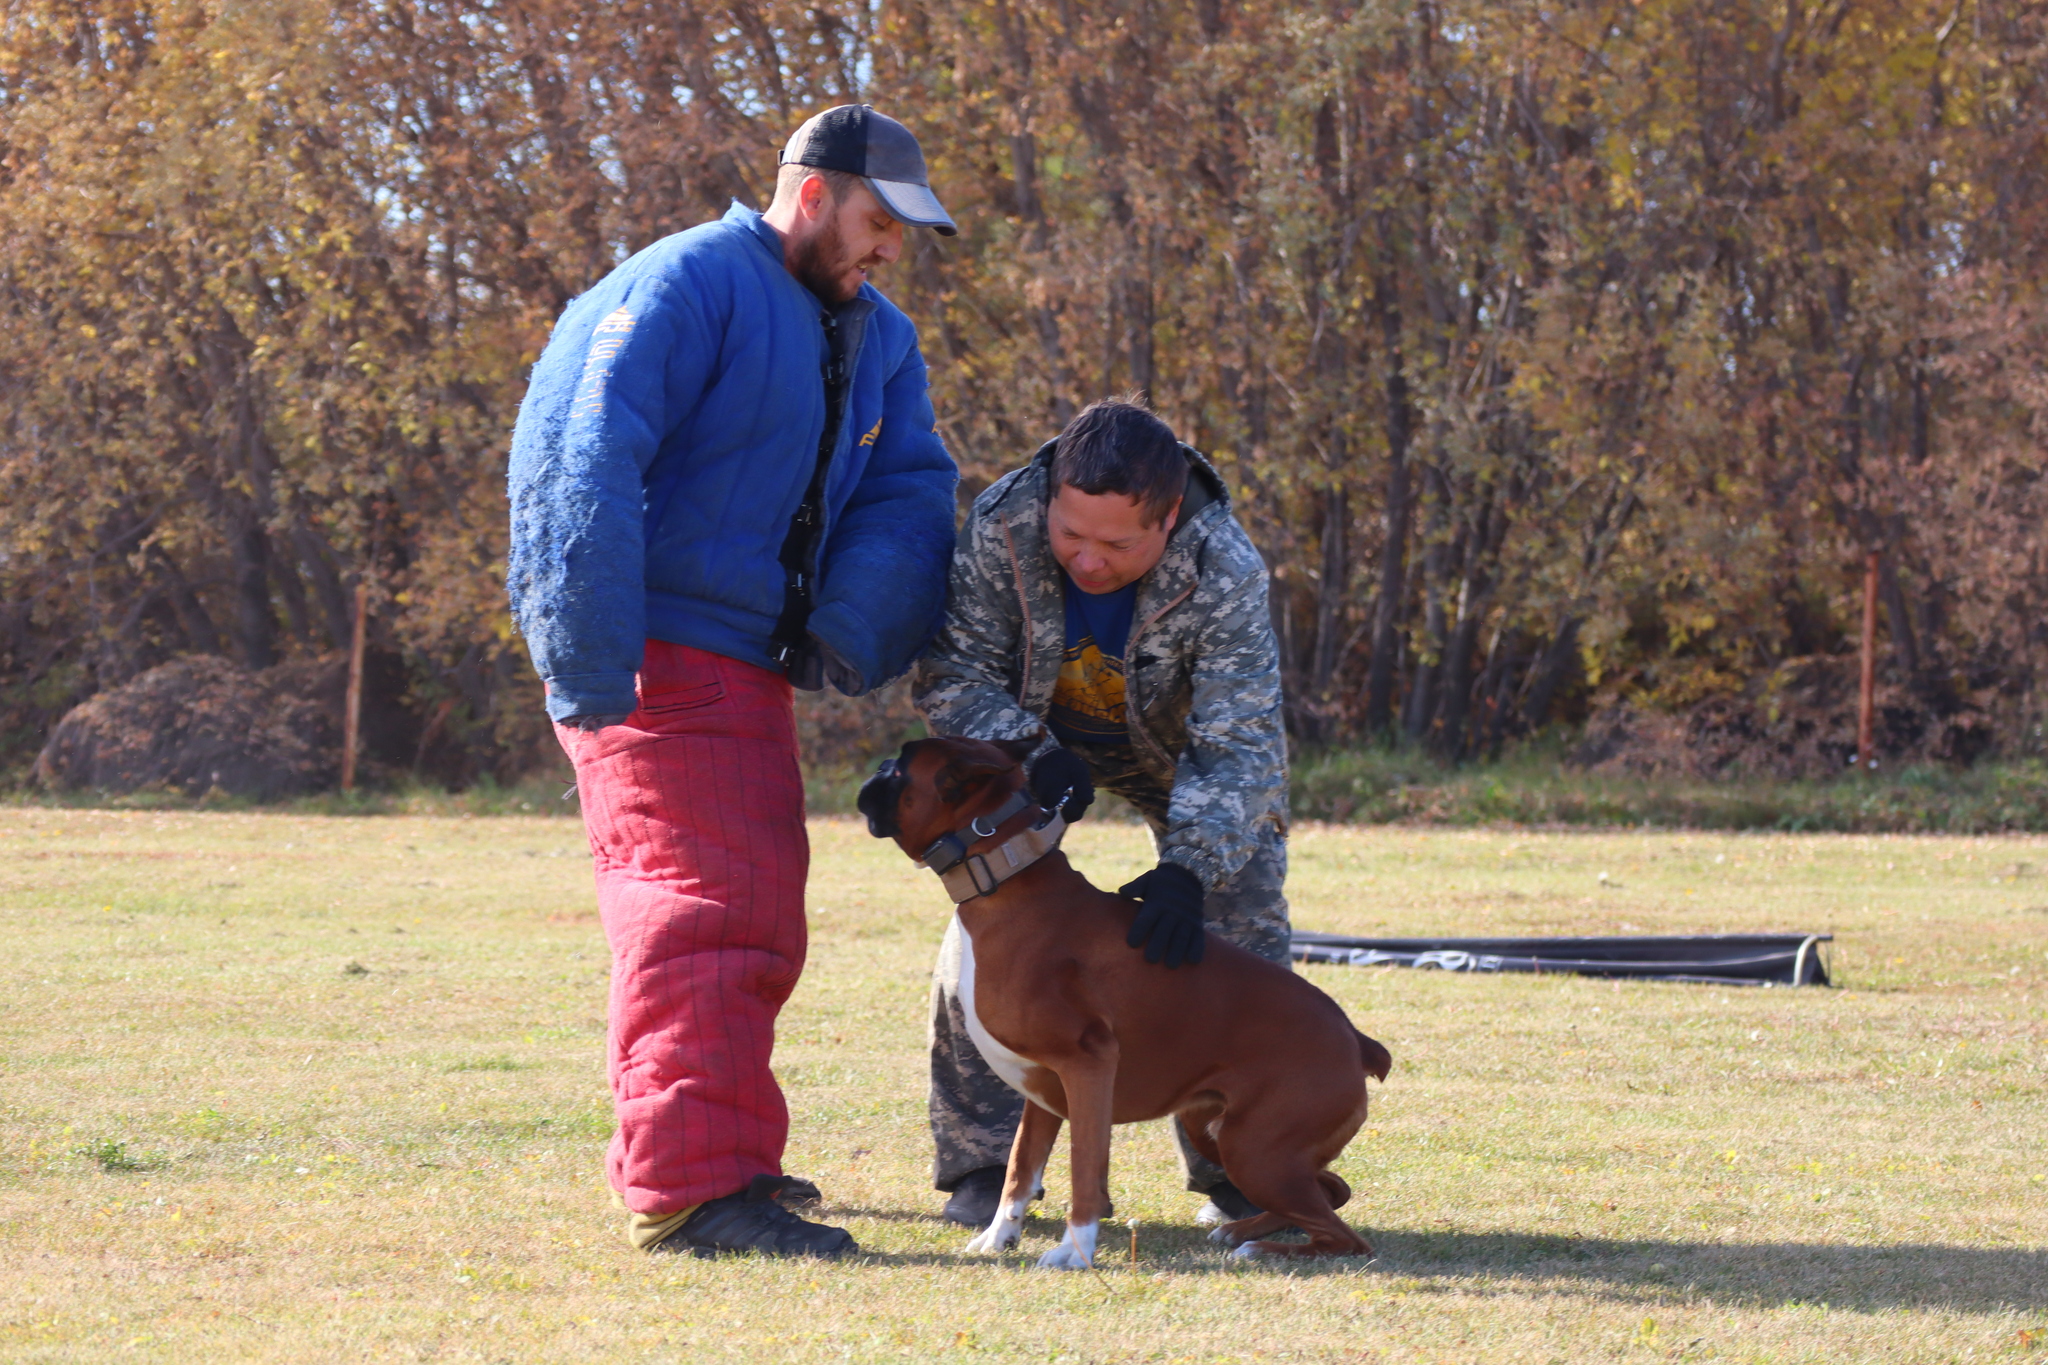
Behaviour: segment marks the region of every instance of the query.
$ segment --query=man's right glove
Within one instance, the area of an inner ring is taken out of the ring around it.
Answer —
[[[1165,862],[1119,888],[1117,894],[1139,900],[1140,907],[1127,936],[1128,947],[1143,948],[1147,963],[1163,963],[1169,969],[1201,963],[1205,949],[1202,909],[1205,892],[1198,877],[1180,864]]]
[[[1092,777],[1085,761],[1068,748],[1056,747],[1045,752],[1032,763],[1027,774],[1027,782],[1033,797],[1042,808],[1049,810],[1066,794],[1060,813],[1069,824],[1080,819],[1094,799]]]

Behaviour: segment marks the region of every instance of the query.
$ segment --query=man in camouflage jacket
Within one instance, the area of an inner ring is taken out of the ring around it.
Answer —
[[[1071,582],[1053,548],[1048,506],[1063,489],[1054,469],[1058,447],[1107,410],[1118,431],[1156,432],[1186,464],[1185,486],[1158,560],[1137,578],[1127,641],[1121,651],[1125,745],[1071,743],[1093,783],[1127,800],[1152,827],[1163,869],[1181,868],[1199,881],[1200,928],[1278,963],[1288,962],[1289,922],[1284,894],[1287,769],[1277,645],[1269,616],[1266,565],[1233,516],[1224,482],[1202,455],[1177,441],[1158,419],[1131,404],[1097,404],[1017,470],[978,496],[959,538],[951,570],[946,624],[913,673],[913,700],[934,733],[997,740],[1045,736],[1030,762],[1036,789],[1042,773],[1075,767],[1049,729],[1064,662],[1072,662],[1067,600]],[[942,947],[933,985],[930,1115],[936,1145],[935,1186],[954,1195],[946,1216],[970,1225],[985,1224],[993,1211],[1023,1099],[993,1074],[968,1036],[957,994],[960,956],[957,920]],[[1189,1189],[1212,1197],[1204,1218],[1245,1216],[1250,1204],[1181,1138]],[[1142,878],[1123,893],[1141,896]]]

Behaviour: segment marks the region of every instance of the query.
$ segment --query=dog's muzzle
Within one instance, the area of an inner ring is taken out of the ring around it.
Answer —
[[[871,835],[878,838],[892,838],[898,835],[897,812],[902,795],[905,776],[898,758],[883,760],[874,774],[864,782],[857,800],[857,808],[866,818]]]

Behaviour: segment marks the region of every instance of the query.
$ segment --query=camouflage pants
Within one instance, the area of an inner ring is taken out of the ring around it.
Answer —
[[[1025,1100],[990,1070],[967,1031],[957,993],[960,964],[959,924],[957,918],[947,931],[934,972],[931,995],[931,1085],[928,1110],[935,1144],[934,1186],[949,1193],[973,1170],[1006,1164]],[[1263,828],[1257,852],[1227,885],[1204,898],[1205,928],[1216,936],[1282,965],[1289,964],[1289,917],[1283,890],[1286,867],[1285,836],[1270,822]],[[1132,779],[1089,754],[1098,787],[1117,792],[1137,808],[1158,837],[1165,827],[1166,796],[1150,784]],[[1224,1179],[1223,1170],[1193,1151],[1176,1119],[1175,1132],[1189,1191],[1205,1193]]]

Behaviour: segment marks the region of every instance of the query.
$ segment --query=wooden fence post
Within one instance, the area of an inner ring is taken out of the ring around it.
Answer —
[[[355,785],[366,636],[366,623],[368,592],[367,582],[358,582],[355,593],[355,607],[350,658],[345,703],[341,788],[344,792],[352,791]]]

